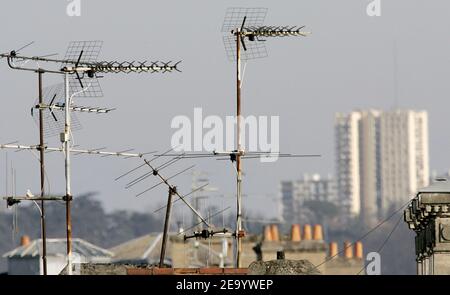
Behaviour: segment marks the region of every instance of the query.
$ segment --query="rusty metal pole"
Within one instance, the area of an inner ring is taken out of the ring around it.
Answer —
[[[172,200],[174,193],[175,195],[176,187],[169,187],[169,191],[167,204],[166,211],[164,227],[163,234],[163,238],[161,248],[160,258],[159,267],[162,268],[164,267],[165,254],[166,250],[167,243],[168,237],[168,233],[170,226],[170,217],[172,205]]]
[[[65,199],[66,207],[66,229],[67,259],[68,275],[72,275],[72,233],[71,210],[71,203],[72,199],[71,190],[71,184],[70,161],[70,141],[69,143],[71,129],[70,131],[70,127],[71,124],[70,119],[70,107],[71,101],[69,87],[69,74],[70,73],[66,72],[64,77],[65,81],[65,127],[64,132],[61,136],[61,140],[64,145],[65,157],[65,167],[66,189]]]
[[[236,231],[236,267],[241,268],[242,243],[241,239],[242,225],[242,178],[241,143],[241,47],[241,31],[238,27],[236,37],[237,71],[237,147],[238,147],[236,159],[237,179],[237,208]]]
[[[39,119],[40,141],[39,145],[40,159],[40,185],[41,191],[40,193],[42,199],[45,194],[45,158],[44,135],[44,118],[43,109],[41,106],[39,109]],[[46,235],[45,209],[44,200],[41,200],[41,223],[42,249],[42,253],[43,271],[44,275],[47,275],[47,266]],[[42,80],[43,71],[38,70],[38,89],[39,103],[40,107],[43,103]]]

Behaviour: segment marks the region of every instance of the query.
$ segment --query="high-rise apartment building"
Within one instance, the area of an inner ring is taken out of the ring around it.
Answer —
[[[335,119],[336,162],[338,199],[348,215],[359,215],[366,225],[374,225],[378,219],[392,209],[400,206],[412,197],[418,189],[427,185],[429,180],[428,135],[428,122],[427,113],[423,111],[399,110],[389,111],[368,110],[364,111],[355,111],[348,114],[337,113]]]

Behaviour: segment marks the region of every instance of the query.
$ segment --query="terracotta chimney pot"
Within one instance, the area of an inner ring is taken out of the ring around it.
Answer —
[[[277,224],[272,224],[271,227],[272,240],[274,241],[278,241],[280,240],[278,226]]]
[[[300,242],[301,240],[301,228],[299,224],[293,224],[291,228],[291,241],[294,242]]]
[[[330,258],[334,258],[337,257],[339,252],[338,251],[338,243],[336,242],[331,242],[329,245],[329,256]]]
[[[347,259],[352,259],[353,257],[353,250],[352,243],[348,241],[347,241],[345,242],[344,243],[344,257]]]
[[[305,225],[304,226],[304,231],[303,235],[304,233],[303,239],[306,240],[311,240],[312,238],[312,234],[311,225],[307,224]]]
[[[271,231],[271,227],[272,226],[268,225],[264,227],[264,236],[263,238],[265,242],[268,242],[273,241],[272,233]]]
[[[27,235],[25,235],[21,237],[20,244],[22,246],[28,246],[31,242],[31,240],[29,236]]]
[[[356,241],[355,248],[355,257],[359,259],[363,259],[363,246],[362,242],[358,241],[357,243]]]
[[[318,224],[317,223],[314,227],[313,235],[313,239],[316,240],[323,240],[323,230],[322,225]]]

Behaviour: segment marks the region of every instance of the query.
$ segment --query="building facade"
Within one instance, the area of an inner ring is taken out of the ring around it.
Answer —
[[[416,194],[418,190],[429,184],[429,165],[428,130],[428,118],[426,112],[403,111],[399,110],[383,114],[380,120],[381,135],[380,142],[382,152],[381,163],[382,186],[381,199],[381,203],[384,214],[385,213],[406,203]]]
[[[347,114],[337,113],[335,119],[336,162],[338,200],[342,203],[346,213],[355,216],[359,216],[366,225],[372,226],[383,216],[389,213],[389,211],[406,203],[416,192],[420,188],[429,184],[428,128],[428,120],[427,113],[423,111],[399,110],[388,111],[370,110],[356,111]]]
[[[337,192],[335,179],[330,174],[327,178],[323,178],[318,174],[305,174],[302,179],[294,181],[282,181],[280,187],[283,220],[288,223],[296,222],[300,222],[300,217],[303,215],[301,210],[305,201],[316,201],[329,202],[337,205]]]

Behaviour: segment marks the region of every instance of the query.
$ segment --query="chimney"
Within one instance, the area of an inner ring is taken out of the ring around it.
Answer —
[[[291,228],[291,241],[294,242],[300,242],[301,240],[301,228],[299,224],[293,224]]]
[[[267,242],[273,241],[272,233],[271,231],[271,227],[270,225],[266,225],[264,228],[264,235],[263,239],[266,243]]]
[[[329,256],[330,258],[334,258],[338,256],[338,243],[336,242],[331,242],[329,245]]]
[[[353,257],[353,248],[351,242],[347,241],[345,241],[344,244],[344,257],[347,259],[352,259]]]
[[[304,235],[303,239],[306,240],[311,240],[312,238],[311,225],[307,224],[305,225],[304,226]]]
[[[363,259],[363,246],[362,242],[358,241],[357,243],[356,241],[355,248],[355,257],[359,259]]]
[[[314,224],[313,238],[314,240],[318,240],[322,241],[323,239],[323,232],[322,225],[318,224],[316,224],[315,226]]]
[[[279,236],[278,225],[276,224],[272,224],[271,227],[272,240],[274,241],[278,241],[280,240]]]
[[[20,246],[27,246],[29,245],[31,241],[29,236],[27,235],[25,235],[21,237],[20,242]]]

